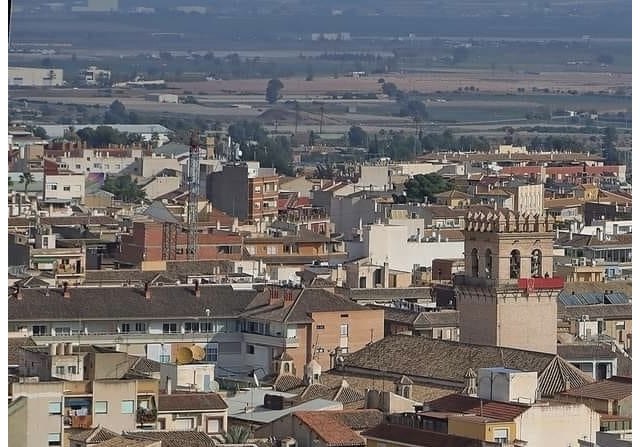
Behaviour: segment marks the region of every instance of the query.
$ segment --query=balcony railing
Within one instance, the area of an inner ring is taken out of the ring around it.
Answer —
[[[64,416],[64,423],[65,427],[76,429],[87,429],[91,428],[92,424],[92,415],[85,415],[83,416]]]

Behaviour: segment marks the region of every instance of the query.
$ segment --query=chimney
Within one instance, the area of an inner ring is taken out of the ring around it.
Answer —
[[[63,282],[63,297],[66,298],[70,298],[70,293],[68,287],[68,282],[64,281],[66,282]]]
[[[15,295],[18,300],[22,300],[23,296],[21,288],[18,284],[16,287]]]
[[[387,288],[389,284],[389,264],[388,262],[384,262],[383,266],[382,277],[382,286],[383,288]]]
[[[172,393],[172,381],[171,377],[168,376],[166,382],[166,393],[167,395],[171,395]]]
[[[148,282],[145,282],[144,287],[144,293],[145,299],[150,300],[151,298],[151,293],[150,289],[149,284]]]
[[[194,293],[195,297],[200,297],[200,293],[199,282],[196,278],[194,281]]]

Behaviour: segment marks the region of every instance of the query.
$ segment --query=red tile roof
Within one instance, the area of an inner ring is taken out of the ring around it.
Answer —
[[[328,447],[335,446],[364,446],[366,441],[345,424],[331,412],[325,411],[304,411],[294,413],[294,417],[298,419],[310,428]]]
[[[161,412],[191,411],[224,410],[228,408],[223,399],[216,393],[175,393],[171,394],[163,394],[159,395],[158,410]]]
[[[368,439],[376,439],[384,441],[389,441],[408,446],[431,447],[481,447],[496,446],[499,444],[474,439],[419,429],[393,424],[383,423],[376,427],[362,433],[362,436]]]
[[[468,413],[503,421],[511,421],[519,416],[526,411],[529,407],[525,405],[511,403],[492,401],[484,401],[478,398],[457,394],[452,394],[427,403],[430,410],[450,412]]]
[[[561,394],[561,396],[573,396],[593,399],[610,400],[619,400],[632,396],[632,383],[630,377],[619,377],[615,376],[608,379],[593,383],[569,390]]]

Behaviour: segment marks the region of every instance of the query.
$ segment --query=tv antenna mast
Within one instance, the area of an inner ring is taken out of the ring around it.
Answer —
[[[200,155],[199,138],[198,133],[194,131],[191,137],[188,163],[187,186],[188,191],[187,224],[188,233],[187,244],[187,252],[188,260],[193,261],[197,260],[198,228],[198,204],[200,184]]]

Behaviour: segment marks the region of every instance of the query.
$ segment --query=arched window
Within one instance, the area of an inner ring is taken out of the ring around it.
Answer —
[[[531,278],[538,278],[542,276],[542,254],[541,250],[537,249],[532,252],[531,259]]]
[[[471,266],[472,272],[471,272],[473,277],[478,277],[479,275],[479,264],[478,249],[474,248],[471,253]]]
[[[520,251],[518,250],[512,250],[510,256],[510,279],[520,279],[520,264],[521,266]]]
[[[288,362],[286,362],[282,365],[284,366],[284,371],[285,373],[289,373],[290,371],[290,366]]]
[[[492,278],[493,266],[492,253],[490,249],[487,249],[485,253],[485,270],[487,280]]]

